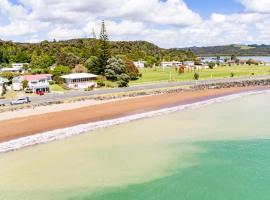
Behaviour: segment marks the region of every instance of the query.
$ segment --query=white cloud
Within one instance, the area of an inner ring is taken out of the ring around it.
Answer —
[[[268,0],[240,0],[241,3],[245,6],[247,11],[251,12],[255,12],[268,13],[270,12],[270,1]]]
[[[74,1],[58,0],[18,0],[20,4],[14,4],[9,0],[0,0],[0,38],[29,41],[35,41],[48,39],[50,40],[55,39],[60,40],[90,36],[93,28],[99,33],[101,19],[105,19],[110,38],[114,40],[147,40],[155,43],[163,47],[175,47],[213,45],[239,43],[268,43],[270,38],[268,34],[270,30],[270,14],[268,12],[270,1],[262,0],[239,0],[246,8],[245,12],[226,15],[218,13],[213,13],[209,20],[204,20],[196,13],[187,7],[184,0],[169,0],[165,1],[155,0],[78,0]]]

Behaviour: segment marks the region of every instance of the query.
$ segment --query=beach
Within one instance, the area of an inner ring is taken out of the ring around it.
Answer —
[[[25,200],[63,200],[70,199],[87,200],[117,200],[121,199],[138,200],[152,199],[165,200],[169,199],[174,200],[181,198],[191,200],[210,200],[245,199],[249,200],[258,199],[266,199],[269,195],[268,185],[270,176],[269,141],[269,135],[270,90],[251,90],[201,101],[181,106],[169,107],[151,112],[160,114],[128,121],[116,125],[110,124],[108,120],[103,122],[110,125],[104,128],[100,127],[95,130],[80,129],[92,125],[92,123],[61,129],[63,134],[74,135],[63,139],[55,140],[15,151],[11,151],[0,154],[0,199]],[[44,141],[46,133],[28,137],[30,140],[40,135],[40,139]],[[83,130],[85,134],[75,134],[79,129]],[[56,135],[60,130],[52,131],[52,135]],[[145,112],[136,116],[147,116]],[[134,115],[122,118],[131,119]],[[146,99],[143,97],[129,100]],[[183,107],[187,109],[174,109]],[[22,142],[23,138],[16,140]],[[164,112],[169,110],[174,112]]]
[[[4,142],[53,130],[65,128],[77,125],[113,119],[156,110],[175,106],[188,104],[198,102],[216,97],[220,97],[232,94],[243,92],[260,90],[269,89],[269,87],[260,87],[241,87],[218,89],[187,91],[176,93],[156,95],[124,99],[116,100],[108,102],[103,102],[99,103],[91,101],[92,102],[77,104],[76,106],[58,105],[59,106],[39,108],[30,112],[27,110],[21,111],[20,115],[16,115],[16,111],[6,114],[0,121],[0,142]],[[44,110],[41,113],[40,109]]]

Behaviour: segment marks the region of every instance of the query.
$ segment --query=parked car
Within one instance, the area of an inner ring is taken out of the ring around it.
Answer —
[[[6,106],[6,104],[4,103],[0,103],[0,108],[2,106]]]
[[[33,93],[33,90],[29,88],[26,88],[25,91],[25,93]]]
[[[45,94],[43,91],[36,91],[36,94],[41,96]]]
[[[13,105],[23,104],[31,102],[29,98],[30,97],[23,97],[25,98],[20,98],[16,100],[11,101],[10,104]]]

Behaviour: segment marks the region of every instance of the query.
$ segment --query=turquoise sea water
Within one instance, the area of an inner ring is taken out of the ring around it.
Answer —
[[[248,96],[242,98],[179,112],[163,116],[140,120],[117,126],[98,130],[88,134],[72,137],[68,139],[54,142],[0,155],[0,200],[59,200],[89,200],[177,200],[181,199],[188,200],[237,200],[242,199],[249,200],[269,200],[270,192],[269,188],[270,180],[270,93]]]

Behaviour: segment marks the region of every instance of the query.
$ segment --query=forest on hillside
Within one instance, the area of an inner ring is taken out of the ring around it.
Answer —
[[[31,68],[47,68],[54,64],[68,66],[72,68],[78,64],[84,64],[87,60],[93,56],[97,56],[98,52],[98,39],[71,39],[73,40],[59,41],[45,41],[38,43],[15,43],[11,41],[4,41],[0,40],[0,64],[2,67],[11,63],[30,63]],[[116,56],[134,61],[142,60],[147,61],[148,66],[157,65],[163,60],[167,61],[172,60],[182,61],[187,60],[193,60],[197,57],[194,53],[188,50],[171,50],[163,49],[151,43],[144,41],[111,41],[110,44],[112,56]]]
[[[199,47],[194,47],[179,49],[172,49],[175,50],[190,50],[199,56],[218,56],[216,55],[223,56],[229,56],[233,55],[240,56],[270,56],[270,45],[259,45],[253,44],[255,45],[235,45],[219,46]]]

